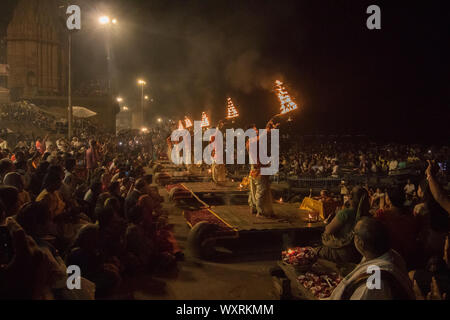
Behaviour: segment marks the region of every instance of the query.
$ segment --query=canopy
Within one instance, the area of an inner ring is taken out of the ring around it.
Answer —
[[[78,106],[73,106],[73,115],[74,117],[83,118],[87,118],[95,116],[97,113],[88,109],[84,107]]]

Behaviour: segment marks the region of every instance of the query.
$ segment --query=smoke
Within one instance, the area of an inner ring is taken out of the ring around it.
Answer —
[[[115,0],[117,7],[113,8],[109,2],[107,7],[114,12],[120,11],[118,28],[115,32],[113,47],[115,69],[117,70],[120,94],[139,105],[138,92],[135,84],[138,77],[144,77],[149,84],[148,93],[155,100],[149,108],[151,113],[160,116],[172,116],[180,119],[189,114],[193,120],[199,119],[202,111],[207,111],[213,121],[223,118],[226,112],[226,97],[230,96],[234,98],[238,106],[245,108],[253,103],[255,92],[259,94],[265,91],[271,96],[275,79],[284,80],[280,71],[281,62],[274,55],[273,36],[268,37],[279,24],[282,17],[292,11],[285,7],[274,13],[277,5],[271,2],[260,2],[256,5],[250,2],[208,1],[190,1],[183,4],[175,2],[135,0],[131,6],[130,1]],[[83,38],[93,53],[98,48],[98,42],[87,36]],[[90,4],[83,7],[88,11],[101,12],[103,6]],[[82,69],[95,75],[99,68],[94,65],[87,65]],[[269,11],[276,17],[266,16]],[[257,114],[264,118],[268,115]]]
[[[225,72],[226,79],[233,89],[242,91],[247,94],[251,93],[254,89],[259,88],[270,89],[271,83],[274,76],[271,76],[267,69],[262,65],[261,55],[258,51],[250,50],[245,52],[227,65]]]

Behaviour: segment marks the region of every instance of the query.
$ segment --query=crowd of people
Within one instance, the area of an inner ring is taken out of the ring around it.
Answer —
[[[167,159],[167,140],[171,132],[169,126],[162,126],[144,131],[128,130],[115,135],[103,133],[74,137],[71,141],[46,137],[22,137],[13,149],[2,147],[0,157],[0,212],[1,240],[6,249],[2,250],[0,275],[1,281],[0,298],[51,299],[74,299],[82,297],[109,298],[119,293],[123,279],[137,273],[158,273],[176,268],[176,262],[183,257],[167,222],[167,213],[162,206],[163,200],[155,184],[154,165],[158,159]],[[349,185],[343,182],[339,194],[334,197],[343,204],[325,220],[326,226],[318,253],[320,257],[338,263],[359,263],[356,269],[348,275],[332,295],[332,299],[387,299],[423,297],[429,292],[450,292],[448,238],[450,202],[440,182],[447,179],[443,165],[449,154],[449,148],[432,149],[416,146],[349,145],[336,143],[332,145],[305,145],[300,149],[292,148],[281,157],[282,169],[297,175],[332,176],[341,177],[341,169],[348,168],[353,174],[386,173],[413,165],[425,172],[424,180],[417,183],[409,180],[403,185],[385,189],[367,185]],[[379,265],[389,279],[382,291],[371,291],[360,284],[361,277],[365,276],[364,266]],[[80,266],[84,291],[78,293],[67,289],[67,268],[71,265]],[[320,198],[325,201],[334,196],[324,190]],[[428,161],[432,157],[438,161]]]
[[[358,143],[338,142],[332,140],[324,142],[312,142],[296,145],[281,153],[280,164],[280,174],[284,176],[307,177],[329,177],[338,178],[342,177],[346,174],[359,175],[393,175],[415,169],[423,170],[426,166],[426,159],[434,159],[443,166],[447,166],[447,163],[450,158],[450,148],[446,147],[437,148],[428,146],[416,145],[383,144],[379,143]]]
[[[438,182],[442,171],[435,161],[429,161],[423,180],[417,186],[409,180],[404,186],[397,186],[384,190],[378,188],[374,190],[366,185],[351,188],[343,184],[341,194],[344,205],[326,219],[327,224],[322,237],[322,246],[318,248],[319,257],[338,263],[351,263],[358,264],[355,270],[345,278],[345,283],[332,295],[331,299],[422,299],[429,294],[427,298],[445,299],[450,289],[450,277],[449,242],[448,235],[450,224],[450,201],[445,191]],[[371,290],[360,280],[369,278],[367,268],[371,265],[379,266],[385,276],[383,290]],[[325,190],[320,195],[323,202],[333,196]]]
[[[24,142],[12,150],[2,149],[0,157],[0,223],[3,227],[2,240],[6,245],[2,251],[0,275],[1,279],[0,299],[73,299],[81,297],[66,287],[67,276],[66,267],[72,265],[79,266],[82,271],[83,297],[107,298],[119,294],[123,278],[140,272],[151,273],[166,272],[176,267],[176,261],[183,258],[167,222],[167,214],[161,205],[163,200],[153,182],[152,166],[153,158],[160,149],[154,135],[143,135],[129,132],[117,136],[104,134],[87,140],[76,138],[69,142],[64,139],[53,141],[47,137],[37,139],[32,147]],[[95,294],[88,289],[95,288]],[[8,241],[7,233],[12,236]]]
[[[49,131],[55,130],[56,123],[56,119],[53,115],[44,112],[39,109],[35,106],[25,102],[20,102],[5,104],[0,105],[0,120],[9,121],[13,121],[18,123],[32,125],[36,127],[44,130]]]
[[[67,119],[61,119],[50,113],[44,111],[33,104],[25,101],[18,102],[0,105],[0,123],[11,123],[11,122],[19,124],[24,132],[28,132],[32,129],[41,131],[42,132],[49,132],[53,134],[67,134],[68,128]],[[83,138],[94,135],[98,130],[99,124],[94,125],[90,119],[84,118],[75,118],[73,123],[74,127],[74,131],[77,136],[83,136]],[[25,136],[28,134],[23,134],[15,131],[16,139],[13,140],[31,140],[33,139]],[[1,139],[6,140],[4,132],[1,132]],[[2,131],[6,131],[6,128],[2,128]],[[14,141],[16,144],[18,141]]]

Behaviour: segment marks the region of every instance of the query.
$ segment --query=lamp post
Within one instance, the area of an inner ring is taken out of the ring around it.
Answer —
[[[111,18],[108,16],[102,16],[98,18],[98,23],[106,28],[106,48],[107,58],[106,56],[107,62],[107,91],[109,99],[109,107],[112,108],[112,102],[111,98],[115,90],[115,86],[112,82],[111,75],[112,64],[111,62],[112,58],[111,45],[111,28],[119,22],[116,18]]]
[[[71,61],[72,39],[72,34],[69,30],[68,41],[68,137],[69,141],[72,139],[73,135],[73,115],[72,98],[71,85],[72,87],[71,80]]]
[[[141,87],[141,126],[145,125],[144,124],[144,100],[145,98],[148,99],[148,96],[145,96],[144,98],[144,87],[146,84],[146,82],[144,80],[140,79],[138,81],[138,85],[142,86]]]

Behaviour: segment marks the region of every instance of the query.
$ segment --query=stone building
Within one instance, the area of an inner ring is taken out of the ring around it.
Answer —
[[[68,75],[68,31],[66,27],[66,10],[68,2],[61,0],[18,0],[16,4],[6,31],[6,62],[10,68],[6,82],[0,78],[0,83],[7,83],[10,99],[14,101],[26,100],[37,105],[42,108],[55,107],[64,108],[67,112],[68,99],[67,95]],[[83,106],[96,112],[104,127],[115,133],[116,115],[120,109],[115,101],[108,92],[98,95],[81,92],[72,87],[72,106]],[[90,79],[85,79],[88,83]]]
[[[58,0],[19,0],[7,29],[7,59],[10,69],[8,84],[13,99],[24,99],[40,96],[62,96],[66,94],[67,80],[67,50],[68,44],[64,21],[64,12],[60,9]]]

